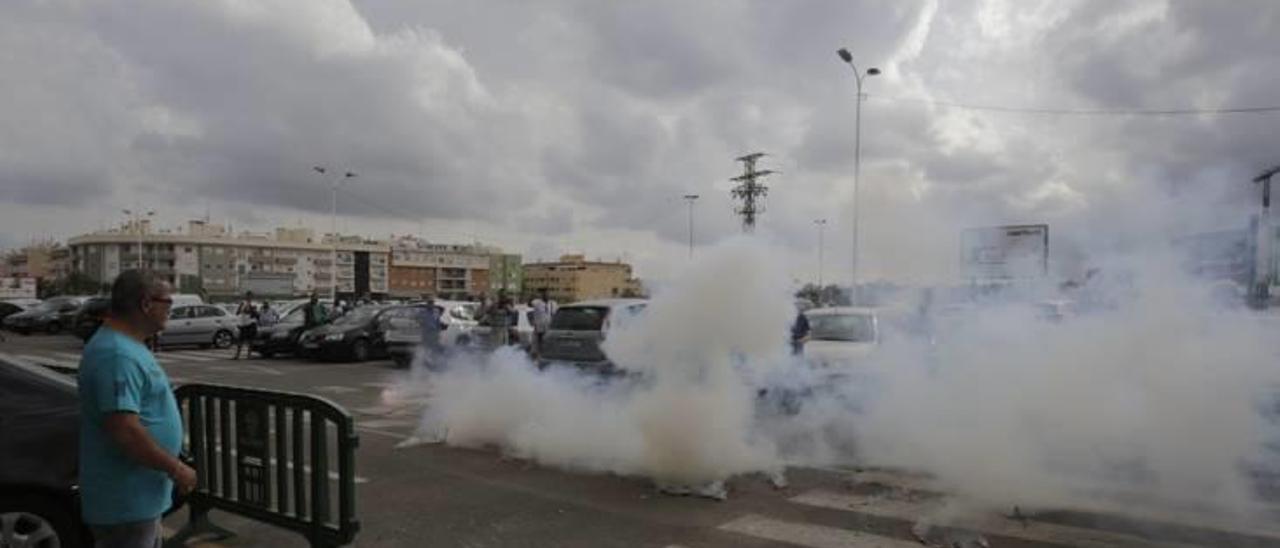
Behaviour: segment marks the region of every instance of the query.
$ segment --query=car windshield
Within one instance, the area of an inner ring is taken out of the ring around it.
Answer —
[[[852,342],[874,342],[875,338],[874,322],[872,316],[865,314],[825,314],[821,315],[812,315],[808,317],[810,325],[810,340],[818,340]]]
[[[600,331],[608,311],[608,307],[566,307],[560,309],[554,314],[550,329],[577,331]]]
[[[340,317],[333,323],[336,325],[348,325],[366,322],[376,314],[380,310],[376,308],[360,308],[351,311]]]
[[[71,303],[71,301],[65,300],[49,300],[41,303],[32,309],[33,311],[40,312],[57,312],[64,306]]]

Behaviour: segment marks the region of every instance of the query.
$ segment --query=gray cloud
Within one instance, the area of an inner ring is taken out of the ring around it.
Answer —
[[[699,192],[698,241],[706,244],[737,231],[725,180],[738,172],[733,157],[756,150],[770,152],[770,167],[779,171],[763,225],[807,258],[816,217],[830,218],[834,248],[847,249],[853,143],[854,81],[833,51],[848,46],[861,66],[880,66],[886,73],[868,81],[863,114],[863,197],[869,233],[884,235],[905,218],[932,237],[886,246],[884,253],[954,254],[945,232],[970,224],[1034,220],[1074,227],[1094,226],[1144,202],[1151,193],[1173,197],[1193,195],[1233,209],[1252,200],[1246,178],[1280,159],[1274,140],[1275,115],[1086,118],[962,111],[925,103],[936,100],[1008,106],[1087,108],[1208,108],[1273,102],[1279,56],[1274,34],[1280,7],[1266,0],[1220,3],[1172,0],[1018,2],[840,1],[606,4],[576,0],[533,3],[364,0],[355,2],[178,3],[142,0],[107,5],[19,0],[0,7],[0,135],[0,217],[25,205],[90,209],[105,201],[154,200],[157,206],[189,211],[191,203],[225,204],[241,222],[271,224],[276,212],[328,213],[328,183],[310,170],[315,163],[360,172],[340,197],[342,213],[372,224],[462,221],[540,247],[558,239],[599,250],[617,246],[611,229],[637,232],[631,238],[678,250],[687,237],[681,194]]]

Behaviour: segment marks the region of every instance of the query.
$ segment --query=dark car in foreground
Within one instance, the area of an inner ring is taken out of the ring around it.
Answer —
[[[336,319],[333,323],[307,331],[300,337],[299,348],[304,355],[326,359],[346,359],[359,362],[388,355],[386,335],[390,330],[392,319],[411,319],[422,314],[422,306],[413,305],[376,306],[358,308]]]
[[[43,368],[0,359],[0,546],[51,546],[74,547],[90,544],[88,530],[81,521],[78,491],[78,398],[76,386],[70,379]]]
[[[301,335],[305,330],[305,314],[302,306],[294,306],[291,310],[279,319],[275,324],[268,326],[259,326],[256,336],[250,344],[251,350],[267,358],[282,354],[295,354],[297,350],[297,344]],[[332,310],[328,304],[322,304],[326,311]]]
[[[24,308],[16,304],[4,301],[0,301],[0,321],[9,316],[24,311]]]
[[[110,307],[111,299],[107,297],[93,297],[86,301],[80,308],[76,315],[71,327],[73,334],[82,340],[87,342],[101,325],[106,314]]]
[[[3,321],[3,326],[7,329],[22,334],[29,334],[35,332],[45,332],[51,334],[56,334],[71,326],[75,316],[85,298],[81,297],[56,297],[44,301],[31,309],[9,315]]]

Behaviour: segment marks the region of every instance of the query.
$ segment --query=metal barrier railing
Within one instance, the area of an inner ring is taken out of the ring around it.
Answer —
[[[305,536],[313,547],[341,546],[352,542],[360,527],[355,515],[355,484],[354,455],[359,442],[350,413],[324,398],[308,395],[207,384],[187,384],[174,391],[187,426],[184,447],[199,477],[197,488],[186,498],[191,514],[188,522],[170,542],[179,544],[196,535],[212,533],[229,537],[231,533],[209,521],[208,513],[215,508],[294,531]],[[330,495],[336,485],[336,502]]]

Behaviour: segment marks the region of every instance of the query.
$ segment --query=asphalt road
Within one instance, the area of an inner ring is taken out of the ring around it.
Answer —
[[[694,547],[917,547],[918,519],[934,515],[946,496],[931,488],[927,478],[897,472],[833,469],[792,469],[787,472],[789,486],[778,490],[762,477],[734,478],[727,501],[662,495],[646,479],[561,471],[502,456],[497,450],[474,450],[422,444],[397,450],[396,445],[411,437],[428,398],[386,404],[382,392],[408,374],[385,361],[361,363],[319,363],[289,359],[231,361],[227,350],[174,349],[158,355],[174,383],[218,383],[323,395],[354,414],[361,444],[357,456],[357,511],[362,527],[355,544],[363,546],[499,547],[518,546],[609,547],[613,546]],[[980,536],[997,547],[1076,546],[1280,546],[1280,528],[1229,526],[1201,516],[1157,516],[1135,509],[1130,513],[1101,515],[1076,512],[1051,512],[1018,521],[996,513],[965,518],[925,533],[930,544],[963,546]],[[0,356],[55,367],[76,367],[81,344],[70,336],[9,336],[0,345]],[[235,532],[231,538],[191,543],[204,546],[306,546],[301,536],[236,516],[214,511],[213,521]],[[185,520],[185,510],[166,520],[167,529],[176,530]]]

